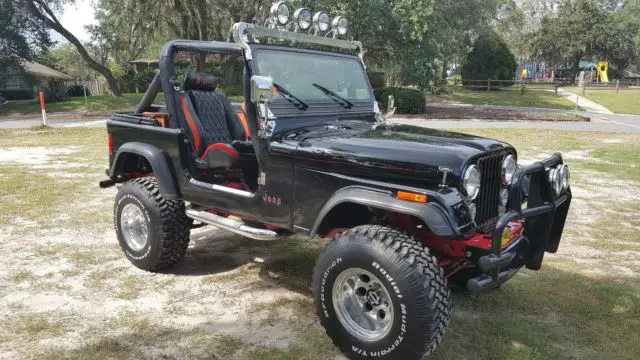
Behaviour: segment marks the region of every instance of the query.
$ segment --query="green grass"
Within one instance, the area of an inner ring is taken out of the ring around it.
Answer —
[[[623,114],[640,115],[640,89],[621,89],[617,94],[615,89],[586,89],[584,96],[588,99],[597,103],[616,113]],[[582,90],[578,88],[568,88],[567,90],[582,96]]]
[[[549,87],[531,89],[527,90],[524,95],[512,88],[507,88],[495,91],[483,91],[467,90],[460,87],[453,87],[448,87],[450,94],[437,95],[427,94],[427,106],[431,103],[457,103],[479,105],[493,105],[523,107],[532,107],[562,109],[568,110],[575,109],[575,105],[569,101],[548,91]]]
[[[142,98],[144,93],[127,93],[118,98],[110,95],[101,95],[89,96],[87,100],[88,107],[86,107],[84,97],[69,97],[64,100],[53,103],[47,103],[46,107],[47,113],[66,112],[80,112],[85,111],[103,113],[122,111],[132,111]],[[26,114],[41,113],[39,100],[34,100],[27,100],[9,101],[7,106],[0,108],[0,116],[8,116]],[[165,104],[164,94],[160,93],[154,102],[158,104]],[[243,100],[243,96],[228,96],[230,102],[239,102]]]

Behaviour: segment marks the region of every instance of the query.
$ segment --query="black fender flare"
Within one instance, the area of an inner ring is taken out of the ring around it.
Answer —
[[[177,200],[181,199],[181,194],[178,186],[174,169],[166,152],[152,145],[136,142],[128,142],[119,147],[114,157],[113,164],[109,171],[109,177],[115,180],[120,174],[127,158],[131,153],[145,158],[150,164],[159,185],[160,192],[165,199],[170,200]]]
[[[393,192],[388,191],[357,186],[350,186],[342,189],[333,194],[321,209],[315,221],[310,233],[311,237],[315,236],[326,215],[336,206],[343,203],[353,203],[367,206],[379,209],[397,212],[414,216],[420,219],[438,236],[455,236],[458,232],[454,227],[448,217],[447,212],[442,206],[434,202],[425,203],[415,203],[398,199],[394,196]]]

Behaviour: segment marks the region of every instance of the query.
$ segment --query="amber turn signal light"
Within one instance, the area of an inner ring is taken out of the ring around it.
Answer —
[[[428,199],[427,195],[423,194],[407,192],[399,191],[397,194],[397,198],[403,200],[414,202],[422,203],[426,203]]]

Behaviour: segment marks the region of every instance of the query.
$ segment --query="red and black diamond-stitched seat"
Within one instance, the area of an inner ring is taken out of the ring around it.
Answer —
[[[185,94],[181,98],[181,104],[187,124],[187,130],[193,143],[196,155],[206,162],[209,168],[232,168],[240,156],[239,150],[233,145],[234,141],[245,142],[248,138],[245,128],[236,114],[227,98],[222,94],[216,92],[217,81],[215,76],[203,73],[186,73],[184,81]],[[247,149],[246,144],[240,148]]]

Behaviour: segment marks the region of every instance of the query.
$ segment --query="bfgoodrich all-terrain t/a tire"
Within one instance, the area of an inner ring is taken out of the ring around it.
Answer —
[[[434,257],[428,254],[428,250],[410,236],[398,231],[380,226],[365,225],[351,229],[329,244],[317,260],[313,276],[313,288],[317,313],[329,337],[351,359],[387,359],[416,360],[431,354],[441,341],[449,322],[451,311],[450,291],[447,286],[443,271]]]
[[[166,200],[161,196],[155,177],[144,177],[127,181],[119,190],[115,200],[114,211],[114,224],[119,243],[126,257],[137,267],[149,271],[157,271],[171,267],[180,261],[185,255],[188,245],[192,220],[186,216],[184,202],[179,200]]]

